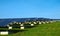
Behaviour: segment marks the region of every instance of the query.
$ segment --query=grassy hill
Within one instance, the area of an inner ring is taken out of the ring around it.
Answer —
[[[60,22],[56,22],[48,24],[43,24],[37,25],[37,26],[32,28],[28,28],[27,31],[19,32],[12,34],[6,35],[9,36],[60,36]]]

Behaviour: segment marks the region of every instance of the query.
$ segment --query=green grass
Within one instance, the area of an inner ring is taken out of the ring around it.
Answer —
[[[43,24],[36,26],[37,27],[27,29],[28,31],[19,32],[12,34],[6,35],[9,36],[60,36],[60,22],[55,22],[53,23],[47,24]]]

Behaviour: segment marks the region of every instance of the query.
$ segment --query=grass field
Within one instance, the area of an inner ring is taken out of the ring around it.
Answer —
[[[47,24],[43,24],[37,25],[37,26],[32,28],[28,28],[27,31],[19,32],[12,34],[6,35],[9,36],[60,36],[60,22],[52,22],[54,23]]]

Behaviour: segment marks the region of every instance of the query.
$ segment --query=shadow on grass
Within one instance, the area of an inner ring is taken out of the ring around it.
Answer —
[[[28,30],[0,30],[0,32],[3,31],[8,31],[10,35],[11,34],[15,34],[15,33],[27,31]]]
[[[9,34],[15,34],[15,33],[27,31],[28,30],[8,30],[9,32]]]

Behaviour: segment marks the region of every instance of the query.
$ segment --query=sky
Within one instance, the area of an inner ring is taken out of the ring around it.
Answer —
[[[40,17],[49,18],[60,19],[60,0],[0,0],[0,18],[31,18],[29,17],[33,18],[31,17],[38,17],[36,18]]]

